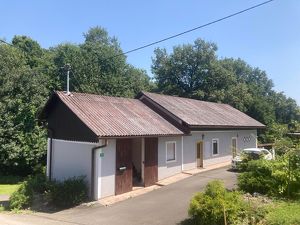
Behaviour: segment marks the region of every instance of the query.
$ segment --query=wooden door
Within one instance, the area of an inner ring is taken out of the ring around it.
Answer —
[[[116,166],[115,187],[115,193],[116,195],[131,191],[132,189],[132,155],[131,157],[132,151],[131,153],[132,145],[132,139],[117,139],[116,142]]]
[[[232,154],[234,158],[237,154],[237,139],[238,138],[234,137],[232,139],[232,145],[231,143],[232,150]]]
[[[202,169],[203,165],[203,143],[204,142],[200,141],[198,143],[197,141],[196,148],[196,153],[197,165],[198,169],[200,166]]]
[[[145,150],[144,169],[144,183],[145,187],[150,186],[154,184],[158,181],[158,138],[145,138]]]

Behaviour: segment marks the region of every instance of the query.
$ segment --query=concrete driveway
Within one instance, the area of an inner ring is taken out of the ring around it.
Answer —
[[[203,190],[206,184],[211,181],[216,179],[223,180],[227,188],[235,187],[236,179],[236,174],[232,172],[227,171],[228,167],[201,173],[137,197],[120,202],[108,207],[97,204],[92,206],[82,206],[54,213],[13,214],[0,213],[0,223],[10,225],[32,225],[37,224],[50,225],[54,224],[65,225],[90,225],[94,224],[109,225],[132,225],[153,224],[158,225],[175,224],[179,224],[188,217],[187,211],[190,200],[195,193]]]

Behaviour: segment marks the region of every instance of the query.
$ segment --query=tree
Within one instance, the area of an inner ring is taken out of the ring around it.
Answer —
[[[0,75],[0,115],[0,172],[6,174],[14,174],[25,175],[32,172],[35,166],[40,163],[45,156],[45,133],[43,129],[39,127],[37,123],[36,114],[41,104],[45,99],[47,92],[41,84],[45,81],[42,76],[36,75],[27,63],[27,60],[23,52],[13,47],[0,45]]]
[[[246,113],[250,116],[265,124],[270,125],[275,122],[289,124],[296,120],[300,121],[299,112],[299,107],[293,99],[287,97],[282,93],[278,93],[273,90],[273,82],[268,77],[265,71],[252,67],[242,60],[229,58],[222,59],[218,59],[217,52],[217,47],[214,43],[206,42],[198,38],[193,44],[175,46],[172,53],[169,55],[165,49],[155,49],[152,68],[157,85],[157,92],[209,101],[226,103]]]
[[[63,67],[64,64],[68,63],[72,66],[71,77],[72,89],[76,91],[101,94],[106,95],[121,96],[134,97],[140,90],[149,90],[149,78],[145,71],[134,68],[134,67],[126,62],[126,57],[122,54],[122,50],[116,38],[108,36],[108,33],[103,29],[99,27],[89,29],[91,30],[84,34],[85,42],[79,45],[69,44],[64,44],[52,49],[53,59],[56,69],[55,74],[59,75],[60,84],[59,88],[64,88],[66,80],[64,75],[59,68]]]
[[[117,96],[134,97],[140,90],[148,90],[150,87],[150,80],[145,71],[136,68],[126,62],[126,57],[121,54],[122,50],[116,38],[110,37],[104,29],[96,27],[91,29],[84,35],[85,41],[81,44],[62,44],[50,49],[43,49],[37,42],[26,36],[15,36],[12,41],[13,46],[0,45],[0,126],[0,174],[6,174],[27,175],[33,173],[36,167],[41,165],[45,165],[46,151],[46,130],[38,125],[37,117],[38,113],[44,105],[50,94],[55,90],[64,90],[66,85],[65,73],[61,68],[68,63],[72,65],[71,76],[71,91],[76,91]]]

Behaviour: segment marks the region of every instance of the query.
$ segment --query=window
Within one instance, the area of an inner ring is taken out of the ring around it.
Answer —
[[[217,139],[212,139],[212,155],[218,155],[219,153],[219,140]]]
[[[170,142],[166,142],[166,160],[167,162],[171,162],[176,160],[176,142],[174,141]]]

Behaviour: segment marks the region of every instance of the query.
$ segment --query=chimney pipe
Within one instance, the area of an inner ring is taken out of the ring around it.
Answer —
[[[71,94],[70,93],[69,88],[69,72],[70,72],[68,68],[67,73],[67,95]]]
[[[64,67],[67,72],[67,87],[66,94],[69,95],[70,95],[70,87],[69,89],[70,85],[69,86],[70,78],[70,71],[71,67],[70,64],[66,64]]]

